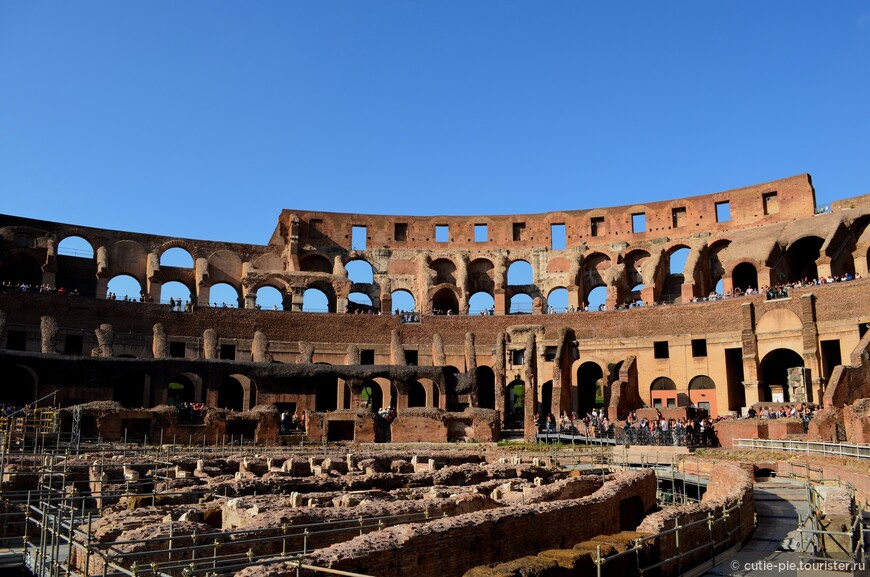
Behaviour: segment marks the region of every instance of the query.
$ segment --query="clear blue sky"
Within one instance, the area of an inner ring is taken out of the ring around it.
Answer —
[[[819,203],[870,192],[870,1],[809,2],[550,2],[474,1],[46,2],[0,0],[0,212],[79,224],[168,235],[266,244],[282,208],[397,214],[508,214],[617,205],[714,192],[807,172],[813,175]]]

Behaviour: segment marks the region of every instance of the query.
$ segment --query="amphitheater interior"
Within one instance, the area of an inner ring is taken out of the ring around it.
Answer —
[[[752,574],[772,551],[807,574],[862,574],[865,557],[864,511],[870,507],[870,352],[868,284],[870,196],[844,199],[818,211],[811,177],[803,174],[745,188],[641,205],[508,216],[391,216],[284,210],[264,246],[167,237],[0,215],[0,567],[36,575],[173,576],[211,575],[510,576],[653,575]],[[795,510],[793,526],[768,512],[770,498]]]

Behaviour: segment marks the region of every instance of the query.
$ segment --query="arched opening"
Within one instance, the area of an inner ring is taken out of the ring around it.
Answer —
[[[343,409],[351,409],[352,391],[350,386],[348,383],[344,383],[343,388],[344,386],[344,396],[342,406]]]
[[[211,286],[209,292],[209,298],[214,306],[221,306],[225,303],[228,307],[241,308],[239,293],[234,286],[227,283],[218,283]],[[259,299],[259,291],[257,297],[257,304],[262,306]]]
[[[67,293],[76,291],[83,296],[95,297],[96,293],[97,279],[96,280],[97,266],[93,246],[84,238],[75,236],[65,238],[58,243],[57,256],[57,271],[55,281],[55,285],[59,290],[62,286]]]
[[[168,384],[167,403],[170,405],[177,405],[181,403],[192,403],[197,401],[196,396],[196,387],[192,380],[185,374],[179,374],[172,378]]]
[[[400,290],[396,290],[391,293],[392,305],[393,309],[404,312],[411,312],[416,310],[416,303],[412,294],[406,290],[402,289]]]
[[[424,386],[416,380],[415,382],[411,384],[408,394],[408,408],[419,407],[426,407],[426,392]]]
[[[433,261],[430,268],[436,272],[436,276],[433,284],[447,284],[456,285],[456,267],[454,263],[448,259],[441,258]]]
[[[93,247],[89,241],[79,236],[70,236],[61,240],[57,247],[57,255],[69,256],[86,259],[94,259],[94,253]]]
[[[607,294],[607,288],[604,286],[596,286],[587,293],[586,300],[587,307],[589,311],[603,310],[606,304]]]
[[[567,289],[563,287],[552,289],[547,298],[547,312],[558,313],[568,312],[568,293]]]
[[[487,314],[491,311],[494,311],[494,300],[491,294],[484,292],[477,292],[472,295],[469,300],[469,315],[483,315]]]
[[[396,409],[398,405],[399,394],[398,389],[395,384],[390,384],[390,397],[388,405],[388,408]]]
[[[722,284],[722,279],[725,274],[725,265],[722,261],[721,253],[730,247],[731,241],[723,238],[722,240],[716,241],[709,247],[708,256],[709,284],[714,287],[714,291],[719,294],[724,294],[721,288]]]
[[[4,376],[4,386],[0,388],[0,403],[14,407],[20,408],[32,402],[36,399],[37,387],[37,378],[36,373],[29,368],[22,365],[14,365]]]
[[[367,308],[371,308],[373,303],[371,298],[366,294],[359,292],[353,292],[348,295],[348,300],[353,303],[357,304],[362,305]]]
[[[332,264],[329,259],[321,255],[314,254],[304,257],[300,262],[300,270],[308,272],[317,272],[329,274],[333,272]]]
[[[169,304],[171,300],[175,302],[187,303],[191,301],[191,297],[192,291],[187,286],[180,282],[176,281],[170,281],[162,285],[161,294],[161,302],[165,304]]]
[[[724,294],[724,284],[723,279],[720,278],[715,285],[714,290],[714,292],[720,295]]]
[[[135,301],[140,301],[143,293],[142,287],[138,280],[129,275],[118,275],[109,280],[107,287],[107,296],[116,300],[126,301],[130,300]]]
[[[603,405],[603,372],[600,366],[594,362],[585,362],[578,367],[577,375],[578,414],[583,415]]]
[[[512,263],[508,269],[507,276],[507,284],[516,286],[529,285],[533,285],[533,270],[531,265],[527,261],[521,260],[517,260]]]
[[[263,286],[256,290],[256,305],[258,309],[273,310],[283,310],[284,296],[281,290],[272,286]]]
[[[732,283],[735,291],[738,289],[743,292],[750,288],[755,289],[759,289],[757,271],[754,265],[748,262],[744,262],[736,265],[732,272]]]
[[[759,400],[770,402],[790,402],[790,396],[788,384],[788,369],[796,367],[804,367],[803,357],[793,350],[780,348],[766,354],[760,365],[760,373],[763,381],[759,386]]]
[[[458,300],[456,295],[453,290],[445,287],[435,293],[433,297],[432,309],[434,314],[449,314],[456,315],[459,311]]]
[[[328,298],[324,292],[316,288],[307,288],[303,295],[303,304],[302,308],[303,312],[314,312],[321,313],[330,312]]]
[[[468,292],[472,294],[480,292],[492,294],[495,286],[494,279],[494,265],[489,259],[475,259],[467,266],[467,280]]]
[[[824,238],[809,236],[800,239],[790,244],[784,255],[786,271],[780,271],[779,277],[775,282],[794,282],[804,280],[815,281],[818,277],[816,261],[820,256],[820,250],[824,242]]]
[[[159,263],[161,267],[168,266],[168,267],[185,268],[193,268],[194,264],[194,260],[191,254],[183,248],[179,247],[174,247],[165,251],[161,254]]]
[[[352,283],[363,284],[374,284],[374,270],[372,266],[368,261],[361,259],[357,259],[349,262],[345,265],[346,270],[348,274],[348,278]]]
[[[314,388],[315,400],[315,410],[318,412],[328,412],[338,410],[338,377],[331,375],[321,375],[312,378],[312,384]],[[345,399],[350,399],[349,394]]]
[[[364,385],[361,394],[361,402],[363,408],[367,408],[374,412],[379,411],[383,406],[383,393],[379,384],[373,381],[367,380]]]
[[[692,404],[698,408],[706,411],[711,416],[718,416],[716,402],[715,383],[709,376],[703,375],[698,375],[689,381],[689,398]]]
[[[661,302],[672,303],[677,303],[681,302],[681,296],[682,286],[685,282],[686,274],[685,268],[690,252],[689,248],[680,246],[673,249],[667,254],[668,262],[668,272],[659,298]]]
[[[19,253],[4,261],[0,269],[0,282],[4,283],[8,282],[16,286],[20,284],[27,285],[31,287],[37,287],[42,284],[42,272],[40,264],[31,256],[23,253]]]
[[[240,412],[244,410],[244,391],[242,383],[233,376],[227,376],[222,379],[219,387],[217,404],[219,408],[229,409],[228,410]]]
[[[533,300],[531,296],[526,294],[517,294],[512,296],[510,302],[509,314],[529,314],[533,312]]]
[[[478,408],[495,409],[495,376],[493,370],[487,366],[479,366],[476,370],[476,378],[478,390]]]
[[[508,385],[506,421],[508,425],[507,428],[523,428],[524,424],[525,396],[525,383],[521,380],[515,380]]]
[[[674,408],[678,407],[677,398],[676,386],[673,380],[664,376],[656,378],[651,384],[650,389],[650,396],[654,408]]]
[[[553,412],[552,403],[553,382],[551,380],[544,383],[541,388],[541,403],[539,410],[542,418],[552,413],[558,416],[558,411]]]
[[[627,304],[636,304],[642,301],[642,291],[645,285],[641,283],[636,285],[631,288],[627,300]]]

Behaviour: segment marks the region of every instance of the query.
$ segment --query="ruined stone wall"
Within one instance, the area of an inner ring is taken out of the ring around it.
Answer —
[[[394,575],[409,567],[415,567],[416,574],[423,576],[459,576],[472,567],[511,559],[549,548],[566,547],[599,534],[618,532],[625,525],[636,525],[654,505],[656,485],[654,473],[648,470],[619,473],[592,495],[578,499],[516,506],[509,508],[469,514],[454,518],[434,521],[427,524],[390,528],[315,552],[311,564],[376,575]],[[278,566],[246,569],[240,575],[251,577],[278,570]],[[457,543],[464,544],[463,555],[455,554]]]

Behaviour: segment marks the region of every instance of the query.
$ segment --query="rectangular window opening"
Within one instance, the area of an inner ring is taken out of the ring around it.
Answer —
[[[706,339],[692,339],[691,344],[693,357],[707,357],[707,346]]]
[[[419,359],[419,350],[405,350],[405,357],[407,365],[412,366],[417,366]]]
[[[728,222],[731,220],[730,205],[730,201],[724,201],[715,203],[716,217],[716,221],[720,223],[724,222]]]
[[[513,223],[512,229],[514,241],[522,241],[526,240],[526,224],[523,222],[519,222],[517,223]]]
[[[360,352],[360,363],[363,365],[375,365],[375,351],[372,349],[361,349]]]
[[[524,365],[524,348],[519,350],[515,350],[511,352],[511,365]]]
[[[18,351],[26,351],[26,331],[9,330],[7,333],[7,350]]]
[[[556,224],[551,224],[551,250],[565,250],[567,247],[566,224],[562,223],[558,223]]]
[[[659,359],[665,359],[669,358],[669,347],[667,341],[654,341],[654,358]]]
[[[186,350],[186,343],[182,342],[169,342],[169,356],[173,358],[185,358]]]
[[[646,217],[645,213],[632,213],[632,229],[633,233],[642,233],[647,231],[647,226]]]
[[[474,224],[474,242],[486,242],[489,240],[488,235],[488,224]]]
[[[83,343],[83,335],[66,335],[64,341],[64,355],[75,355],[77,356],[82,355]]]
[[[546,362],[552,362],[556,359],[557,347],[555,346],[546,346],[545,349],[544,358]]]
[[[235,360],[236,356],[236,346],[233,344],[221,344],[220,347],[219,358],[223,360]]]
[[[309,237],[312,239],[318,239],[324,237],[323,228],[323,219],[309,219]]]
[[[367,227],[360,225],[352,225],[352,235],[351,250],[366,250],[367,244]]]
[[[774,191],[762,194],[763,207],[763,211],[764,215],[770,215],[778,213],[779,211],[777,192]]]
[[[439,243],[445,243],[449,242],[449,225],[435,225],[435,241]]]
[[[604,217],[593,217],[591,220],[591,236],[596,237],[605,235],[605,224]]]
[[[672,224],[673,228],[678,228],[682,227],[686,225],[686,207],[679,207],[672,209]]]
[[[407,241],[408,225],[407,223],[395,223],[394,228],[394,240],[399,242],[403,242]]]

